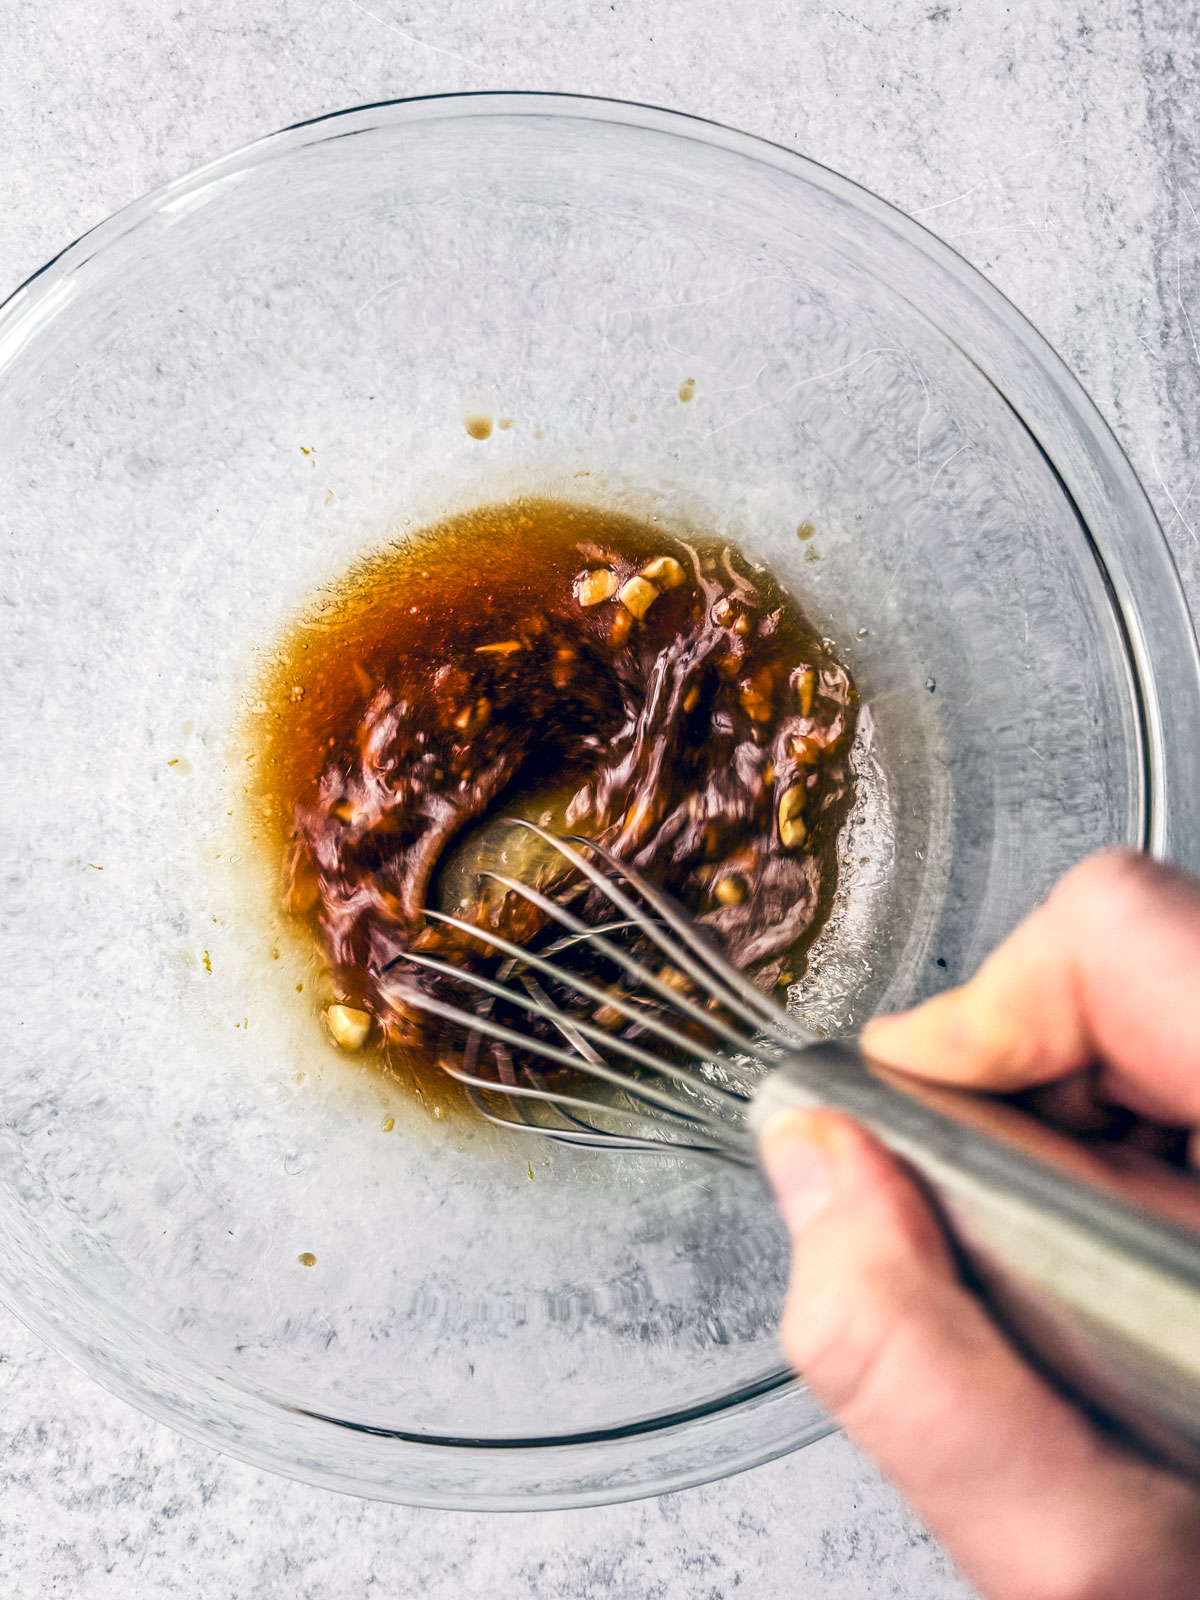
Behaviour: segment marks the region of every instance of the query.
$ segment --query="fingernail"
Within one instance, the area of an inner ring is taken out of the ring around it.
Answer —
[[[763,1165],[790,1231],[795,1234],[808,1225],[831,1201],[833,1189],[833,1174],[819,1113],[790,1110],[776,1113],[765,1125],[760,1136]]]

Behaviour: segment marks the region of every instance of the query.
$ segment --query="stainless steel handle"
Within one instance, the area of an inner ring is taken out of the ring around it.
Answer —
[[[825,1042],[799,1052],[762,1082],[750,1112],[750,1127],[757,1132],[775,1111],[793,1107],[839,1109],[864,1123],[917,1172],[930,1193],[974,1287],[1023,1351],[1062,1388],[1151,1454],[1200,1477],[1200,1184],[1162,1163],[1127,1173],[1111,1169],[1084,1147],[1000,1101],[912,1079],[867,1061],[852,1043]]]

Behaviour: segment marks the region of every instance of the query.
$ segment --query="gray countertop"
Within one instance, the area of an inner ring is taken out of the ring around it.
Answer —
[[[1200,133],[1193,111],[1200,50],[1186,7],[1144,8],[1133,0],[974,0],[762,1],[748,8],[721,0],[487,0],[263,0],[249,8],[228,0],[7,2],[0,55],[0,298],[77,235],[150,188],[274,128],[347,105],[418,94],[490,88],[564,89],[647,101],[706,115],[789,145],[863,183],[937,231],[1005,291],[1069,362],[1115,430],[1157,507],[1194,606],[1200,599],[1200,345]],[[346,1499],[268,1476],[178,1437],[113,1399],[0,1312],[0,1590],[31,1600],[48,1595],[344,1600],[373,1593],[453,1600],[485,1595],[660,1600],[966,1596],[947,1562],[876,1472],[840,1437],[727,1482],[630,1506],[502,1517],[419,1511]]]

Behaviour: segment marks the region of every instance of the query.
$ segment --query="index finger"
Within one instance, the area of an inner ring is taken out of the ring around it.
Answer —
[[[1200,883],[1182,872],[1127,850],[1093,856],[1071,871],[965,984],[898,1016],[874,1019],[863,1032],[863,1049],[883,1062],[925,1077],[1007,1092],[1049,1082],[1099,1060],[1105,1063],[1125,1099],[1145,1115],[1175,1123],[1200,1124]]]

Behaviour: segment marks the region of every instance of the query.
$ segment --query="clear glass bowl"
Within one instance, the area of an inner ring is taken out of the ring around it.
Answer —
[[[257,653],[306,599],[361,553],[450,509],[528,492],[559,493],[727,533],[792,587],[850,660],[868,707],[837,909],[793,1001],[815,1025],[844,1028],[964,974],[1068,865],[1097,845],[1126,840],[1200,866],[1200,677],[1193,634],[1163,539],[1127,462],[1064,367],[993,288],[918,226],[838,176],[751,138],[658,110],[560,97],[499,95],[426,100],[359,109],[272,136],[135,204],[67,249],[0,310],[5,622],[0,641],[5,879],[0,954],[8,990],[0,1087],[0,1282],[6,1302],[59,1350],[151,1414],[251,1462],[353,1493],[445,1506],[572,1505],[665,1490],[748,1466],[819,1436],[829,1424],[781,1365],[774,1331],[787,1269],[784,1239],[761,1184],[703,1163],[516,1148],[428,1118],[325,1046],[297,986],[308,958],[274,922],[268,874],[249,848],[244,728]],[[463,423],[477,413],[513,421],[478,440]]]

